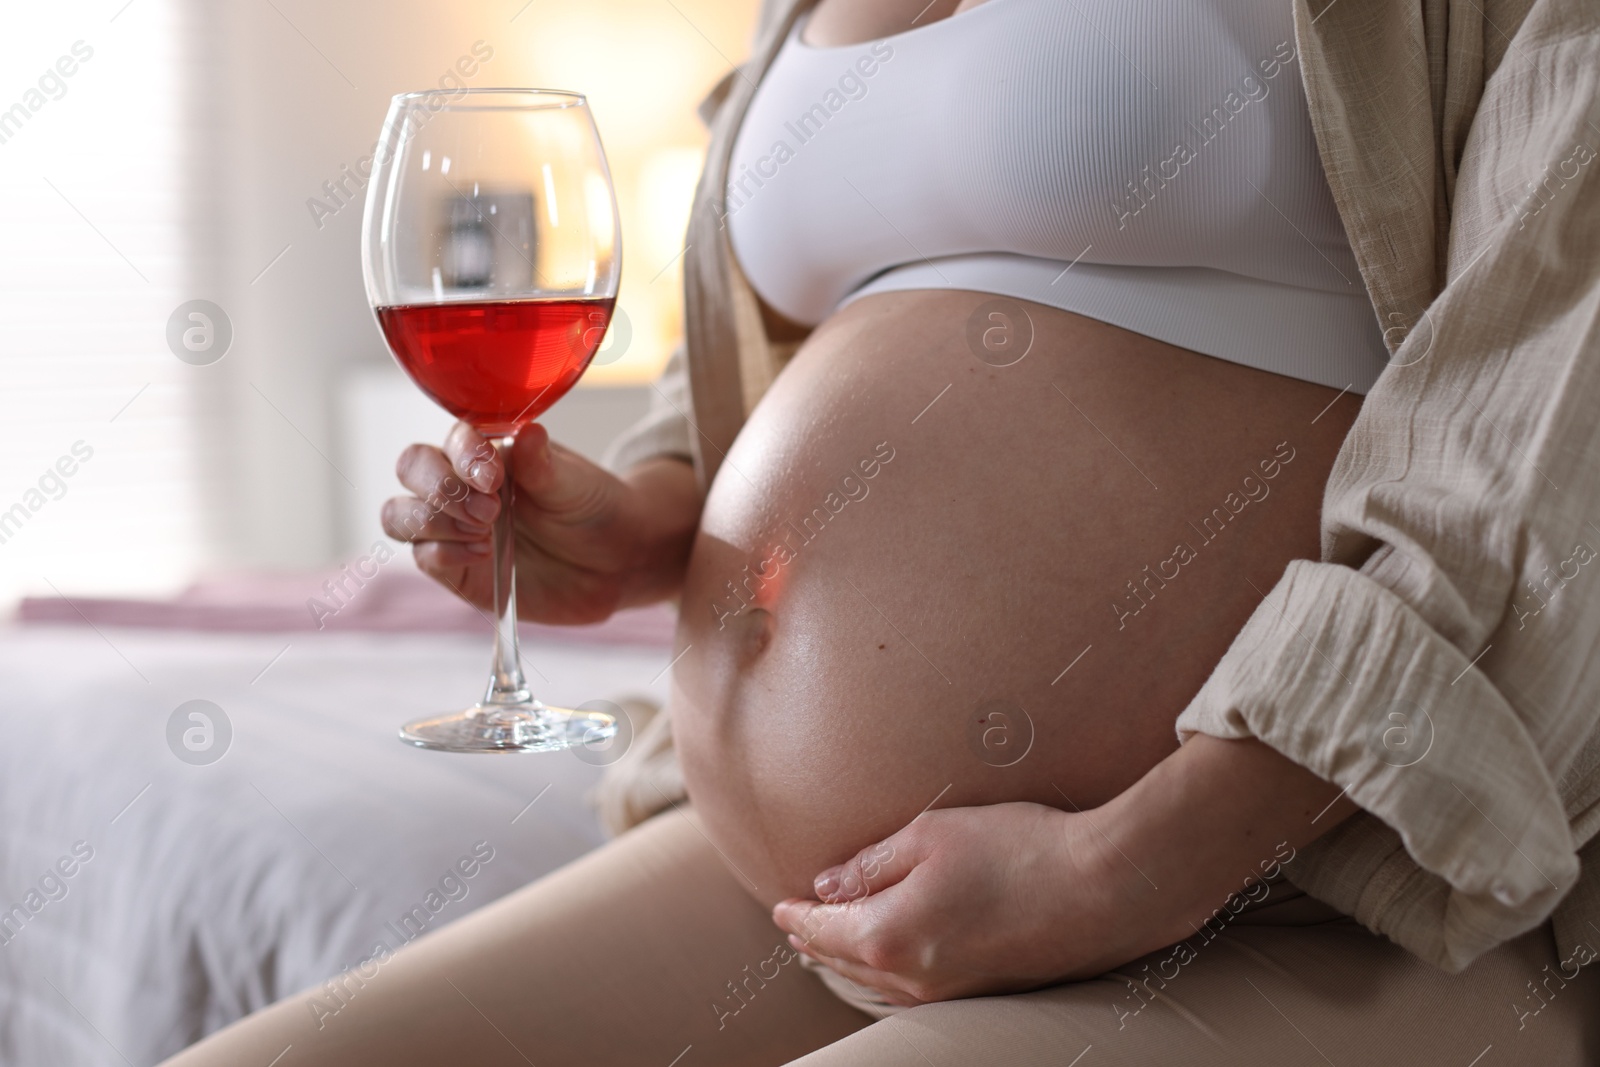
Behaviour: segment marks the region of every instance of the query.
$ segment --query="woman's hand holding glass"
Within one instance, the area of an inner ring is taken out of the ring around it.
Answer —
[[[683,460],[666,457],[644,461],[620,477],[551,441],[543,427],[534,423],[520,435],[512,453],[516,484],[514,515],[519,617],[540,623],[569,625],[600,622],[619,609],[655,602],[674,595],[680,587],[703,501],[691,465]],[[499,487],[505,472],[488,441],[465,422],[458,422],[440,447],[415,443],[399,456],[396,475],[412,495],[392,497],[383,508],[383,525],[388,535],[411,543],[418,568],[487,613],[495,608],[490,530],[500,508]]]

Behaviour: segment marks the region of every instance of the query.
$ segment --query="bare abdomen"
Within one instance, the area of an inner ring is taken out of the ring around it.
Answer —
[[[725,460],[709,496],[684,589],[673,694],[673,728],[691,796],[712,839],[765,903],[809,893],[813,874],[901,827],[924,808],[1029,800],[1064,808],[1096,806],[1124,789],[1175,747],[1173,722],[1290,558],[1317,556],[1321,489],[1359,400],[1334,391],[1206,357],[1060,310],[1025,304],[1035,337],[1025,359],[993,367],[968,348],[968,318],[992,297],[963,291],[887,293],[848,305],[813,334],[762,401]]]

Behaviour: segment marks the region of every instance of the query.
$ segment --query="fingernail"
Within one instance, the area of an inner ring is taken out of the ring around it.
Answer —
[[[465,542],[466,550],[473,555],[487,557],[492,554],[491,544],[487,541]]]
[[[492,484],[489,472],[484,463],[475,461],[469,468],[467,475],[467,481],[475,488],[481,492],[487,493],[491,491]]]
[[[842,866],[836,866],[823,872],[816,877],[814,884],[815,891],[819,899],[827,901],[838,892]]]
[[[492,522],[498,512],[498,501],[492,496],[479,494],[470,496],[465,503],[465,510],[474,518],[486,524]]]

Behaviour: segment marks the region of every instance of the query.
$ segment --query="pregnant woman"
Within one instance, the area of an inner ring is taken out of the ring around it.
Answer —
[[[638,824],[592,855],[381,961],[376,975],[346,975],[335,1017],[291,999],[204,1041],[174,1062],[200,1064],[887,1064],[1584,1063],[1600,1052],[1600,940],[1596,680],[1584,667],[1600,634],[1587,566],[1599,546],[1593,350],[1600,223],[1592,174],[1595,14],[1560,0],[1495,5],[1120,0],[827,0],[767,4],[753,57],[707,100],[714,134],[686,250],[688,342],[658,387],[655,410],[600,469],[529,429],[516,446],[522,611],[541,622],[596,622],[618,608],[677,596],[681,609],[670,702],[608,782],[608,807]],[[462,425],[441,448],[413,446],[384,519],[428,571],[477,603],[489,603],[488,527],[501,474]],[[457,478],[474,490],[421,527],[415,509]],[[1545,166],[1547,197],[1512,199]]]

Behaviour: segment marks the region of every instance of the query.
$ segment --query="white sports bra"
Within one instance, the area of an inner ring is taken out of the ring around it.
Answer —
[[[750,283],[769,305],[797,322],[813,326],[849,300],[890,290],[953,288],[1000,294],[1070,310],[1211,356],[1364,394],[1387,364],[1382,335],[1323,174],[1296,61],[1290,0],[989,0],[976,8],[875,42],[818,48],[801,42],[802,17],[757,89],[732,150],[725,210],[733,250]]]

